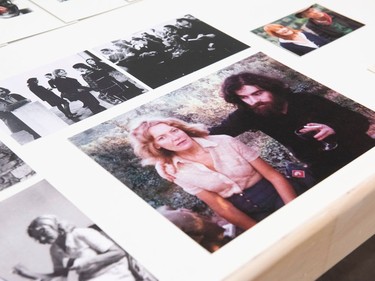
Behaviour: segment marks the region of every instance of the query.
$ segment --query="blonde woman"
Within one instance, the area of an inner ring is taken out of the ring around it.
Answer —
[[[164,170],[173,177],[173,181],[185,191],[196,196],[207,204],[211,209],[231,223],[243,229],[248,229],[296,197],[296,193],[290,183],[279,173],[259,157],[258,152],[252,148],[229,136],[225,135],[210,136],[204,126],[199,124],[190,124],[176,118],[160,118],[140,121],[131,128],[130,138],[136,155],[140,157],[144,165],[162,165]],[[164,176],[158,168],[159,175]]]
[[[329,42],[325,39],[312,33],[300,30],[290,28],[290,27],[279,24],[268,24],[263,27],[264,31],[269,35],[278,38],[280,46],[298,55],[303,55],[324,45]]]

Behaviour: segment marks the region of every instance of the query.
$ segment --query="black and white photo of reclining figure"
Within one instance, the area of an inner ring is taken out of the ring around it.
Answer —
[[[32,280],[97,281],[101,280],[122,281],[157,281],[158,279],[124,249],[114,241],[96,224],[92,221],[52,186],[44,180],[15,195],[8,199],[1,202],[0,207],[0,222],[2,226],[0,234],[0,280],[19,281]]]
[[[0,81],[0,126],[0,130],[16,139],[20,144],[24,144],[54,132],[60,129],[85,119],[116,105],[122,103],[147,91],[144,87],[131,79],[123,73],[107,64],[88,51],[84,51],[79,53],[6,80]]]
[[[158,87],[209,65],[245,49],[250,47],[245,44],[237,40],[200,20],[190,15],[186,15],[152,28],[133,34],[128,37],[115,40],[107,44],[94,48],[94,50],[110,61],[123,69],[152,88]]]

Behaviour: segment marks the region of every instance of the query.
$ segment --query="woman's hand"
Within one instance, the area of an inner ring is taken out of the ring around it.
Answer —
[[[199,192],[196,196],[203,201],[217,214],[225,219],[229,222],[244,230],[246,230],[254,226],[257,222],[249,216],[235,207],[232,203],[227,200],[216,193],[204,190],[204,191]]]
[[[266,162],[259,157],[252,161],[251,160],[251,165],[266,179],[271,182],[285,204],[291,201],[297,197],[296,193],[293,187],[283,175],[281,174]]]

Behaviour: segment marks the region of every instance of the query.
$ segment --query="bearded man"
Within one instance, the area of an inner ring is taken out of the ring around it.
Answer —
[[[304,93],[295,93],[282,82],[277,79],[247,72],[243,72],[226,78],[222,85],[222,93],[224,100],[235,105],[237,109],[228,116],[221,124],[210,129],[210,134],[224,134],[235,136],[250,130],[259,130],[273,138],[289,149],[298,159],[308,165],[314,176],[318,180],[322,180],[370,149],[375,146],[375,141],[367,133],[370,124],[368,119],[364,116],[341,106],[320,96]]]

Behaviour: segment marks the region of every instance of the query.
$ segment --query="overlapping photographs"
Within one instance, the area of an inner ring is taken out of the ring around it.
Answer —
[[[300,56],[304,55],[344,36],[365,25],[326,8],[318,4],[314,4],[306,8],[258,28],[251,31],[265,39],[291,52]]]
[[[212,253],[293,199],[370,149],[375,145],[375,113],[317,82],[291,69],[262,53],[258,53],[252,56],[93,128],[69,139],[74,144],[207,250]]]
[[[32,0],[33,2],[49,12],[58,18],[67,23],[75,21],[89,17],[121,7],[127,5],[133,1],[121,0],[108,0],[104,1],[96,0]]]
[[[157,26],[133,34],[127,37],[118,39],[95,48],[94,50],[132,75],[152,88],[160,86],[211,64],[245,49],[249,47],[245,44],[233,38],[200,20],[190,15],[186,15]]]
[[[35,173],[29,166],[12,151],[5,145],[0,141],[0,191],[4,190],[12,186],[33,176]]]
[[[0,203],[0,220],[1,224],[0,239],[1,258],[0,264],[1,280],[10,280],[19,281],[27,279],[37,280],[48,279],[73,281],[74,280],[125,280],[154,281],[158,280],[130,255],[121,248],[105,233],[47,182],[41,181],[28,189]]]
[[[0,45],[7,43],[40,33],[62,26],[65,24],[29,1],[19,0],[0,0],[0,31],[1,29]]]
[[[52,133],[130,99],[147,91],[145,87],[134,81],[122,72],[110,66],[88,51],[84,51],[47,65],[38,68],[30,72],[19,75],[0,82],[0,93],[1,131],[10,135],[21,144],[24,144]]]

